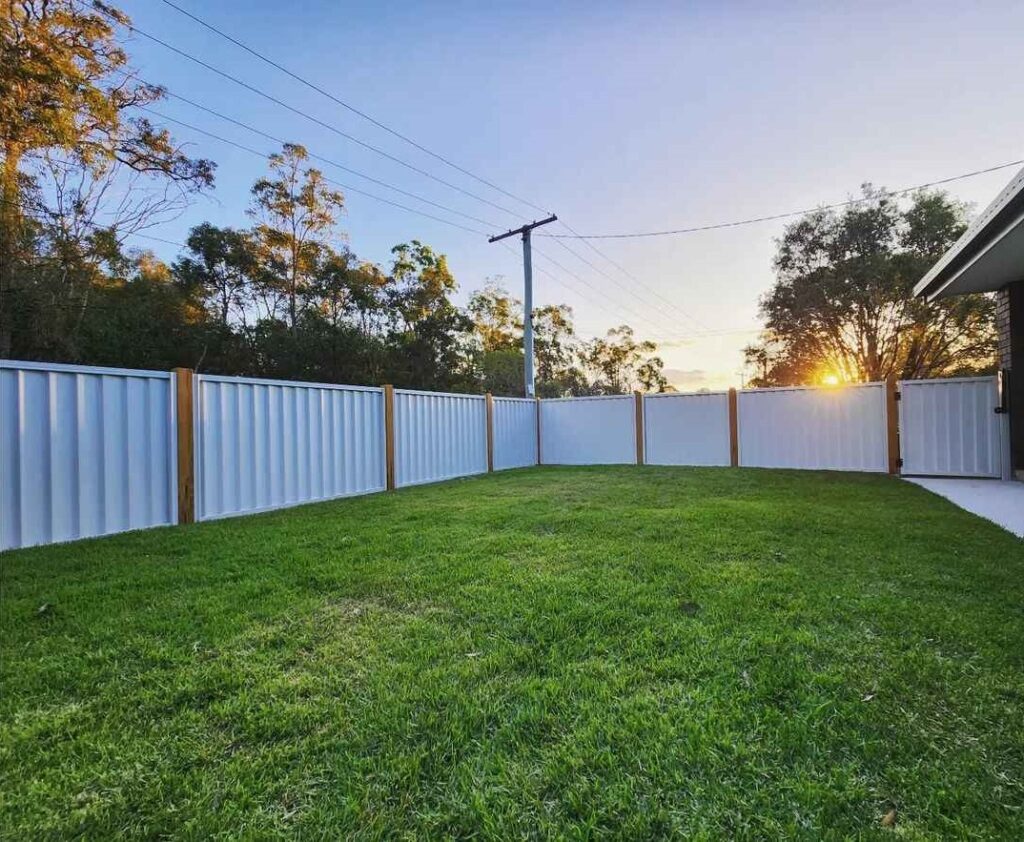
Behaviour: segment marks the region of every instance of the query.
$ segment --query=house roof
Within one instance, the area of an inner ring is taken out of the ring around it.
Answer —
[[[969,227],[962,237],[957,241],[915,286],[914,294],[932,299],[967,293],[995,291],[1013,282],[1024,280],[1024,169],[1022,169]]]

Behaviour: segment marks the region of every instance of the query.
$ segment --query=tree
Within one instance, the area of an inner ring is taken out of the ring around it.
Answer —
[[[310,280],[334,233],[338,215],[344,208],[344,198],[341,192],[328,189],[322,172],[314,168],[303,168],[309,153],[299,144],[285,144],[282,152],[269,156],[272,177],[259,179],[252,188],[253,204],[249,214],[258,221],[254,234],[257,246],[257,254],[263,266],[262,280],[270,292],[279,292],[286,303],[288,325],[294,334],[298,321],[300,304],[308,293]]]
[[[484,352],[503,351],[522,347],[523,319],[522,302],[512,296],[500,284],[499,280],[491,280],[480,290],[474,291],[469,300],[468,309]]]
[[[662,373],[663,362],[658,356],[651,356],[657,348],[655,343],[648,341],[636,341],[632,327],[622,325],[608,331],[605,337],[596,339],[585,345],[581,357],[585,365],[593,375],[592,390],[599,394],[624,394],[636,388],[646,391],[666,391],[668,387],[667,381]]]
[[[577,362],[577,342],[572,321],[572,310],[567,304],[541,306],[534,311],[534,345],[537,383],[536,390],[540,397],[557,397],[588,394],[589,389],[585,375]]]
[[[188,254],[174,264],[173,271],[180,284],[198,291],[206,304],[211,307],[223,327],[227,327],[233,316],[244,325],[249,292],[250,278],[255,267],[255,262],[252,245],[246,234],[230,228],[220,228],[209,223],[201,223],[190,231],[186,243]]]
[[[994,304],[987,296],[963,296],[931,303],[913,297],[913,286],[966,229],[965,208],[939,192],[918,192],[904,211],[896,200],[864,185],[864,201],[840,213],[819,210],[790,225],[779,242],[775,263],[777,282],[760,303],[767,330],[761,342],[745,349],[746,361],[758,371],[752,385],[786,385],[812,383],[834,377],[847,382],[876,381],[891,375],[907,379],[989,371],[994,361]]]
[[[498,279],[488,281],[482,290],[475,291],[470,297],[467,310],[473,321],[476,339],[478,344],[477,363],[481,377],[483,389],[498,395],[519,396],[524,394],[525,359],[523,352],[523,318],[522,303],[501,286]]]
[[[387,286],[388,306],[394,320],[389,339],[394,355],[394,382],[425,388],[449,389],[459,387],[471,388],[476,385],[470,375],[472,321],[452,303],[449,296],[456,291],[457,285],[448,267],[446,257],[417,240],[395,246],[392,251],[391,283]]]
[[[65,356],[75,356],[75,339],[84,320],[96,267],[129,232],[142,229],[170,201],[162,189],[138,195],[139,180],[178,185],[179,198],[212,185],[213,164],[206,160],[191,160],[176,147],[168,134],[143,118],[124,116],[125,109],[153,102],[164,95],[161,88],[136,82],[126,67],[127,57],[115,38],[114,27],[129,20],[122,12],[98,2],[92,10],[73,0],[25,0],[7,3],[0,19],[0,143],[3,159],[0,168],[0,357],[11,352],[12,307],[36,296],[26,286],[40,281],[40,274],[25,271],[24,228],[38,215],[48,230],[52,258],[63,261],[59,285],[48,290],[52,313],[62,321],[47,326],[61,341]],[[45,192],[53,195],[57,207],[49,208],[41,201]]]

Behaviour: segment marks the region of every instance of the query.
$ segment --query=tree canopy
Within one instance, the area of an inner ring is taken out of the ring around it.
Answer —
[[[289,143],[269,158],[268,171],[252,184],[249,227],[220,227],[205,221],[191,228],[181,253],[168,265],[148,251],[129,248],[129,239],[182,210],[196,193],[213,189],[214,162],[188,157],[167,131],[153,124],[137,110],[165,96],[161,87],[138,81],[117,31],[129,18],[111,5],[63,0],[26,0],[8,4],[0,17],[0,140],[3,159],[0,171],[0,356],[148,368],[183,366],[220,373],[361,384],[385,382],[428,389],[491,390],[499,394],[522,394],[522,311],[520,303],[494,284],[472,295],[467,309],[455,305],[458,284],[444,255],[418,239],[395,245],[387,267],[361,260],[347,246],[339,224],[346,203],[299,144]],[[593,351],[576,340],[568,306],[552,305],[537,309],[537,366],[543,394],[583,393],[631,385],[632,374],[608,378]]]
[[[906,205],[865,185],[864,200],[839,213],[825,210],[809,214],[788,227],[776,246],[776,283],[760,303],[766,327],[761,341],[745,349],[746,363],[754,369],[751,386],[810,384],[836,380],[850,382],[882,380],[886,377],[919,378],[986,372],[994,366],[994,302],[984,295],[964,296],[928,303],[913,296],[913,286],[966,229],[966,208],[940,192],[917,192]]]

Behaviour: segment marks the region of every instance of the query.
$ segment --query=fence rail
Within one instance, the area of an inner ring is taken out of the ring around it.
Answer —
[[[7,361],[0,362],[0,551],[197,519],[206,520],[537,464],[726,465],[899,472],[902,449],[905,473],[998,477],[1005,450],[995,377],[904,382],[870,383],[840,388],[793,388],[703,393],[537,400],[207,375],[176,368],[175,373]]]

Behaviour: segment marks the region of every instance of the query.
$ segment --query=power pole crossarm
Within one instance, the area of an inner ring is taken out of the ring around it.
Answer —
[[[557,220],[557,215],[553,214],[547,218],[524,225],[519,228],[510,230],[502,234],[494,236],[489,238],[488,242],[493,243],[518,234],[526,235],[535,228],[548,224]]]
[[[533,229],[557,220],[557,216],[553,214],[548,218],[530,223],[496,236],[489,238],[490,244],[518,234],[522,235],[523,249],[524,281],[524,388],[525,396],[529,398],[535,397],[534,374],[534,356],[532,314],[533,306],[531,233]]]

